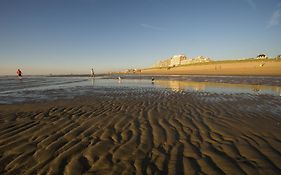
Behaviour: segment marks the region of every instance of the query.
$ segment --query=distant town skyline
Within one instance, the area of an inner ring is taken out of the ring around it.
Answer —
[[[215,0],[211,1],[203,0],[109,0],[10,0],[0,0],[0,75],[13,75],[18,68],[23,69],[23,74],[89,74],[92,67],[96,73],[101,73],[126,69],[150,67],[156,62],[175,55],[184,54],[188,57],[195,57],[201,55],[208,57],[213,60],[232,59],[255,57],[259,54],[264,53],[270,57],[274,57],[281,54],[281,0],[239,0],[235,1]]]

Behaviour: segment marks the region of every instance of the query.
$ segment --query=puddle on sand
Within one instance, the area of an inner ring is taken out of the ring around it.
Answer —
[[[33,81],[28,83],[26,79],[24,83],[15,83],[11,85],[7,85],[7,88],[0,90],[0,103],[12,103],[28,101],[34,101],[50,99],[67,98],[71,98],[82,95],[88,95],[92,93],[103,91],[106,89],[110,91],[119,91],[136,90],[140,93],[146,93],[146,89],[157,90],[163,90],[173,92],[179,92],[183,93],[188,92],[196,92],[208,94],[210,93],[221,94],[238,94],[265,95],[280,96],[281,92],[281,86],[254,85],[221,83],[211,82],[195,82],[183,80],[156,80],[152,82],[150,79],[114,79],[94,78],[96,79],[88,78],[50,78],[30,79]]]

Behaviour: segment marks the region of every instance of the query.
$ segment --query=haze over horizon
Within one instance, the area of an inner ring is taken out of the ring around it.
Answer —
[[[14,75],[17,68],[21,68],[24,74],[84,74],[89,73],[92,66],[97,73],[121,70],[129,68],[142,68],[151,66],[157,61],[178,54],[184,54],[189,57],[195,57],[201,55],[209,57],[214,60],[231,59],[254,57],[260,53],[264,53],[271,57],[281,54],[281,0],[239,0],[235,1],[219,0],[208,1],[202,0],[78,0],[0,0],[0,75]]]

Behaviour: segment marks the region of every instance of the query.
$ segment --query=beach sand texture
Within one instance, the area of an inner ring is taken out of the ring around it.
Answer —
[[[159,68],[143,69],[141,70],[142,74],[195,74],[200,75],[204,74],[207,75],[259,75],[276,76],[280,76],[281,74],[281,61],[262,60],[256,60],[258,61],[253,61],[245,62],[247,61],[238,62],[240,61],[228,63],[229,62],[219,62],[208,64],[200,64],[184,66],[174,67],[169,69],[167,68]]]
[[[151,91],[146,93],[128,92],[113,92],[103,96],[82,97],[71,100],[63,100],[25,104],[11,105],[0,105],[0,174],[115,174],[240,174],[281,174],[281,115],[280,111],[281,102],[279,97],[275,97],[263,95],[259,96],[247,95],[223,95],[200,92],[191,92],[179,93],[164,91],[155,92]]]

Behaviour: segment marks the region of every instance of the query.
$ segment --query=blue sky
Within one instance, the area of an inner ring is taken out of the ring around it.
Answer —
[[[17,68],[22,68],[25,74],[74,73],[89,73],[92,66],[97,72],[104,72],[120,70],[128,68],[141,68],[150,66],[159,60],[164,59],[176,54],[184,54],[191,58],[200,55],[207,56],[214,60],[231,59],[246,57],[254,57],[258,54],[265,53],[272,57],[281,54],[281,0],[0,0],[0,74],[14,74]]]

